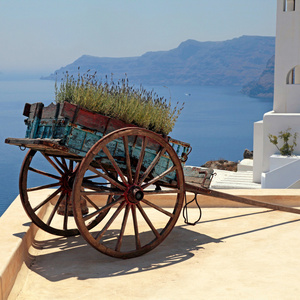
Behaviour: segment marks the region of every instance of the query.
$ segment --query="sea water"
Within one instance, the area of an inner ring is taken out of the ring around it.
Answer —
[[[143,86],[148,90],[153,90],[160,96],[164,97],[175,105],[179,100],[179,107],[185,101],[184,107],[170,136],[174,138],[191,144],[193,149],[189,156],[187,163],[189,165],[200,166],[209,160],[225,159],[234,161],[243,160],[243,153],[246,148],[252,151],[253,145],[253,123],[262,119],[264,113],[272,109],[272,100],[265,100],[248,97],[240,93],[241,87],[217,87],[195,86]],[[23,111],[24,103],[42,102],[47,105],[54,101],[54,81],[36,80],[0,81],[0,156],[0,217],[19,193],[18,188],[18,181],[19,173],[26,151],[21,151],[18,147],[5,144],[4,141],[6,137],[24,138],[25,130]]]

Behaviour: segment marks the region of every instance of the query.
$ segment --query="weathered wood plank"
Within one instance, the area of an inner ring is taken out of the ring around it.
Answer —
[[[192,184],[201,185],[206,188],[209,188],[212,178],[213,178],[214,170],[210,168],[206,168],[190,166],[184,166],[183,168],[185,179],[185,181]]]
[[[5,143],[35,150],[42,151],[47,151],[50,153],[64,155],[69,155],[70,153],[69,149],[65,146],[60,144],[61,139],[39,139],[19,138],[7,138],[6,140],[5,138]]]
[[[45,108],[42,103],[26,104],[24,110],[24,115],[29,118],[24,122],[27,124],[26,139],[9,139],[8,143],[42,151],[55,152],[64,155],[70,154],[75,156],[84,157],[89,150],[105,135],[116,130],[127,127],[137,127],[132,124],[127,124],[119,120],[110,118],[87,110],[64,101],[64,104],[51,104]],[[153,160],[162,149],[152,138],[147,138],[147,145],[142,163],[138,169],[141,177]],[[127,169],[126,160],[126,153],[123,139],[119,138],[111,142],[108,146],[110,152],[120,166],[122,171]],[[132,165],[132,172],[135,172],[135,166],[139,159],[142,147],[142,136],[128,136],[128,151]],[[156,177],[164,171],[173,166],[169,156],[163,154],[149,175],[151,177]],[[178,156],[183,157],[182,161],[185,161],[190,145],[167,137],[162,137],[173,146]],[[96,157],[109,168],[111,163],[102,151]],[[175,175],[174,171],[165,177],[169,179],[173,179]]]

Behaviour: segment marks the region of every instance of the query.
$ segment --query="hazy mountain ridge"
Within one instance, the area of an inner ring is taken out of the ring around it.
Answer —
[[[248,36],[244,36],[230,40],[217,42],[201,42],[194,40],[188,40],[180,44],[177,48],[166,51],[147,52],[139,57],[111,58],[83,55],[72,63],[59,69],[49,76],[42,79],[60,79],[65,71],[77,77],[79,66],[82,74],[89,69],[93,72],[97,71],[98,75],[102,78],[113,73],[115,79],[124,78],[126,72],[130,82],[157,85],[199,85],[226,86],[231,85],[242,86],[258,78],[263,71],[269,58],[275,53],[275,37]]]
[[[253,81],[249,83],[243,87],[242,92],[243,93],[250,96],[250,97],[265,98],[273,98],[274,90],[274,73],[275,55],[273,55],[268,61],[266,67],[258,79]]]

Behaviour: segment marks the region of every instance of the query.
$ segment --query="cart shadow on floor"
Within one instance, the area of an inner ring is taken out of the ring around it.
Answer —
[[[300,218],[297,218],[297,219],[270,225],[259,228],[254,229],[252,230],[241,232],[223,237],[219,240],[223,241],[230,238],[244,235],[249,234],[256,232],[273,228],[297,222],[300,222]],[[223,221],[237,218],[246,217],[262,214],[266,214],[274,212],[276,212],[276,210],[271,210],[270,209],[256,212],[252,212],[244,214],[239,214],[239,215],[221,218],[209,220],[201,221],[197,224],[201,224],[213,222]]]
[[[268,213],[275,211],[276,210],[268,210],[270,209],[262,211],[254,212],[253,212],[242,214],[237,215],[233,216],[220,218],[216,219],[206,220],[204,221],[200,220],[198,224],[201,224],[215,222],[220,221],[233,219],[256,215]]]
[[[221,241],[188,229],[185,225],[175,227],[165,241],[156,248],[148,253],[135,258],[124,260],[107,256],[99,252],[92,247],[80,236],[64,238],[63,237],[50,239],[43,241],[34,240],[33,245],[34,248],[33,253],[37,253],[37,255],[30,254],[30,259],[27,265],[28,268],[51,281],[58,281],[73,277],[77,277],[79,280],[83,280],[93,278],[102,278],[133,274],[157,269],[170,266],[190,259],[195,255],[195,251],[204,249],[204,246],[210,243],[219,243]]]
[[[156,248],[148,253],[139,257],[125,260],[109,257],[97,251],[93,248],[80,236],[64,238],[52,238],[42,241],[35,240],[33,246],[35,255],[31,254],[30,261],[27,266],[34,272],[51,281],[60,281],[69,278],[76,277],[80,280],[84,280],[92,278],[103,278],[140,273],[170,266],[189,260],[199,251],[205,251],[205,245],[212,243],[220,243],[227,239],[234,237],[253,233],[259,231],[266,230],[300,221],[300,219],[288,221],[275,224],[233,234],[216,239],[207,235],[193,231],[193,226],[184,225],[176,226],[166,240]],[[237,215],[228,218],[237,218],[257,214],[257,212]],[[220,219],[204,221],[207,222],[220,221]],[[270,210],[259,213],[272,212]]]

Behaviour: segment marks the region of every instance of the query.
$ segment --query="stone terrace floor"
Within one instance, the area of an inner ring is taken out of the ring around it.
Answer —
[[[195,226],[186,226],[181,216],[172,232],[162,244],[147,254],[133,259],[122,260],[106,256],[96,251],[79,236],[67,238],[57,237],[39,230],[30,249],[30,262],[22,266],[9,299],[13,300],[84,299],[229,299],[299,299],[300,291],[300,256],[299,252],[300,244],[300,219],[298,215],[257,208],[216,208],[204,208],[201,222]],[[197,209],[190,209],[190,218],[197,217]]]

